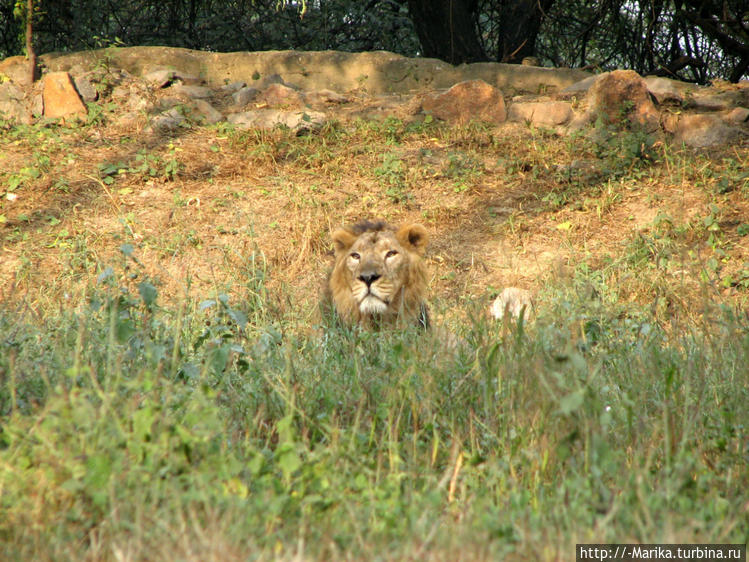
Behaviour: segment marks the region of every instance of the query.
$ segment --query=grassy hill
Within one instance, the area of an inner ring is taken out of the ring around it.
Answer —
[[[746,542],[749,532],[749,436],[749,261],[749,146],[745,143],[710,152],[686,151],[640,131],[593,130],[572,137],[523,125],[453,127],[421,117],[357,117],[356,107],[313,134],[297,136],[286,130],[244,131],[190,122],[172,135],[149,134],[117,119],[119,107],[104,103],[89,107],[89,123],[0,124],[0,556],[9,560],[570,560],[577,542]],[[440,329],[426,335],[408,332],[357,333],[337,328],[318,312],[318,294],[332,261],[328,232],[340,225],[368,217],[421,221],[430,231],[431,306]],[[535,291],[538,318],[531,324],[493,323],[485,314],[492,296],[509,284]]]

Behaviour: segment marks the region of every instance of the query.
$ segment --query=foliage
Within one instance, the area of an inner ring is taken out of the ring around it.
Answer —
[[[556,2],[548,13],[539,36],[538,53],[556,66],[589,67],[606,70],[621,68],[633,69],[641,74],[657,74],[704,84],[718,76],[736,82],[749,71],[749,37],[743,29],[745,16],[740,7],[741,1],[717,2],[673,2],[661,0],[641,0],[625,4],[608,0],[601,2]]]
[[[383,49],[400,52],[415,52],[416,44],[405,7],[391,1],[377,1],[364,4],[341,0],[333,0],[304,4],[297,2],[280,2],[276,0],[241,0],[237,2],[165,2],[151,0],[135,4],[121,3],[111,4],[103,11],[99,2],[84,1],[74,3],[51,0],[45,2],[35,30],[39,52],[92,49],[114,45],[154,45],[177,46],[214,51],[261,50],[300,48],[315,50],[333,49],[355,51]],[[0,57],[18,52],[17,37],[0,35]],[[6,28],[15,29],[16,36],[22,32],[17,23],[0,8],[0,30]]]
[[[307,3],[258,0],[187,2],[146,0],[138,3],[112,3],[102,10],[100,3],[84,0],[76,3],[46,0],[36,16],[35,43],[37,52],[78,50],[125,45],[164,45],[216,51],[287,49],[362,51],[382,49],[410,56],[421,54],[458,62],[481,60],[519,62],[524,56],[536,54],[544,64],[603,69],[630,68],[642,74],[656,73],[703,83],[720,76],[737,82],[749,69],[749,38],[746,33],[745,15],[741,0],[673,3],[665,0],[641,0],[632,3],[576,1],[572,2],[515,0],[454,1],[444,10],[430,1],[380,0],[365,3],[348,0],[325,0]],[[23,45],[22,21],[13,17],[13,0],[0,3],[0,58],[21,52]]]
[[[304,336],[283,318],[273,318],[262,298],[235,305],[222,293],[199,304],[183,302],[176,311],[158,305],[158,280],[142,278],[132,246],[124,245],[121,264],[104,270],[82,306],[34,318],[5,308],[0,311],[0,551],[4,559],[83,559],[126,550],[133,558],[226,558],[236,551],[251,557],[326,559],[372,558],[386,550],[392,558],[448,557],[459,550],[464,559],[509,556],[547,560],[569,557],[575,543],[587,540],[590,527],[603,542],[627,537],[640,542],[743,542],[747,529],[745,515],[749,326],[728,311],[714,316],[712,325],[671,336],[644,312],[618,310],[614,290],[600,273],[581,266],[569,288],[550,288],[537,326],[492,326],[478,320],[462,328],[463,341],[447,350],[440,334],[348,332],[332,325]],[[263,274],[250,272],[256,295]]]

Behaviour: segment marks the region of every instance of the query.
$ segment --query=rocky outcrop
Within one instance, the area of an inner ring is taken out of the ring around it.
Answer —
[[[143,76],[163,69],[176,69],[176,72],[200,77],[209,87],[218,88],[230,82],[243,81],[249,86],[262,89],[270,85],[261,83],[266,77],[278,75],[283,84],[295,86],[303,91],[327,89],[339,92],[361,89],[371,94],[389,94],[446,89],[459,82],[467,80],[482,80],[510,94],[557,91],[586,77],[588,73],[573,69],[557,69],[497,63],[477,63],[455,66],[436,59],[422,58],[410,58],[384,51],[357,53],[330,51],[282,51],[219,53],[168,47],[131,47],[127,48],[112,48],[76,53],[58,53],[46,54],[39,57],[40,64],[52,71],[68,71],[77,64],[91,69],[101,60],[106,59],[109,66],[120,68],[135,76]],[[22,63],[23,57],[13,57]],[[5,72],[0,64],[0,73]]]
[[[672,135],[673,142],[695,148],[706,148],[738,142],[749,137],[749,83],[745,82],[735,85],[720,85],[716,87],[700,87],[658,77],[641,77],[632,71],[615,71],[593,78],[589,78],[565,88],[556,97],[560,99],[582,102],[583,110],[568,124],[567,131],[577,131],[589,125],[600,117],[609,125],[624,127],[639,127],[647,131]]]
[[[48,118],[86,117],[86,102],[105,102],[116,107],[110,118],[126,126],[169,135],[187,126],[226,122],[242,128],[287,127],[299,133],[319,130],[330,118],[417,119],[426,115],[458,125],[474,120],[502,126],[505,120],[554,129],[560,134],[579,131],[600,122],[611,128],[638,128],[671,138],[677,143],[700,148],[743,142],[749,137],[749,82],[700,87],[658,77],[642,77],[631,71],[615,71],[593,76],[581,71],[489,63],[454,66],[432,59],[410,59],[389,53],[285,52],[247,53],[208,53],[172,48],[139,47],[40,57],[44,87],[30,91],[17,79],[25,79],[25,60],[19,56],[0,62],[0,118],[21,122],[42,114]]]

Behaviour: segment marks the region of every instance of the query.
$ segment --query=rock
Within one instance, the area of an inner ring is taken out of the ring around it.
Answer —
[[[163,88],[169,86],[175,80],[176,74],[175,70],[160,69],[148,73],[143,76],[143,79],[157,89]]]
[[[248,85],[243,81],[236,81],[229,84],[227,84],[221,87],[220,90],[225,93],[230,93],[232,94],[237,92]]]
[[[25,118],[26,111],[24,99],[24,94],[22,90],[12,82],[0,83],[0,117],[14,121],[23,122]]]
[[[282,84],[270,84],[258,97],[258,101],[265,103],[269,106],[293,106],[300,105],[303,99],[300,93],[293,89]]]
[[[279,74],[271,74],[265,77],[256,79],[254,77],[252,87],[262,90],[273,84],[278,84],[287,85]]]
[[[734,127],[727,126],[717,115],[695,114],[682,115],[677,124],[675,130],[674,143],[683,143],[691,147],[700,148],[708,147],[726,144],[733,142],[740,134],[740,130]]]
[[[567,99],[575,97],[580,97],[586,95],[595,82],[600,78],[609,74],[608,72],[595,76],[591,76],[566,87],[559,92],[556,97],[563,99]]]
[[[348,103],[351,99],[348,97],[328,89],[323,89],[304,93],[304,99],[307,103],[324,105],[325,104],[341,104]]]
[[[98,97],[98,92],[93,84],[87,76],[74,76],[73,80],[77,91],[83,100],[87,102],[94,102]]]
[[[40,89],[39,91],[35,91],[32,97],[31,112],[34,117],[41,117],[44,113],[44,106],[43,95]]]
[[[13,56],[0,61],[0,76],[5,76],[10,79],[11,82],[18,84],[27,84],[28,80],[28,62],[24,56]]]
[[[740,124],[749,122],[749,109],[742,107],[737,107],[733,109],[726,112],[722,117],[725,122],[731,124]]]
[[[183,85],[188,86],[200,86],[205,84],[205,80],[198,76],[180,72],[176,72],[176,79],[180,81]]]
[[[508,93],[549,91],[555,92],[588,76],[587,72],[576,69],[548,68],[498,63],[476,63],[454,66],[439,60],[421,57],[411,58],[383,51],[373,51],[357,53],[322,51],[279,51],[222,53],[154,46],[110,49],[107,53],[110,68],[124,68],[133,75],[142,76],[146,72],[155,69],[175,69],[198,76],[217,89],[228,82],[245,81],[249,85],[262,89],[269,85],[268,77],[278,72],[286,85],[294,85],[306,91],[327,88],[341,93],[363,88],[369,94],[407,94],[417,91],[423,93],[445,89],[463,80],[480,79]],[[51,53],[40,56],[40,63],[51,70],[65,70],[84,61],[84,66],[90,68],[103,54],[89,51],[78,53]]]
[[[249,87],[243,87],[232,94],[232,100],[234,104],[238,107],[244,107],[258,96],[259,90],[255,88]]]
[[[659,127],[659,114],[650,98],[645,82],[636,72],[629,70],[616,70],[600,77],[593,85],[587,94],[588,106],[588,114],[591,120],[601,116],[610,124],[621,124],[625,119],[629,122],[643,127],[649,131],[653,131]]]
[[[114,87],[111,93],[111,98],[116,101],[123,101],[129,98],[132,93],[130,87],[121,85]]]
[[[137,112],[131,111],[123,114],[117,119],[117,123],[122,126],[132,127],[136,125],[141,118],[141,115]]]
[[[534,315],[534,309],[531,294],[529,291],[515,287],[509,287],[504,289],[493,302],[490,309],[491,316],[498,320],[502,320],[507,313],[514,319],[518,319],[523,315],[524,320],[530,320]]]
[[[667,112],[663,112],[661,116],[661,126],[664,131],[672,135],[676,133],[676,131],[680,117],[680,114],[678,114]]]
[[[165,111],[179,105],[183,103],[179,98],[170,96],[168,97],[164,97],[159,99],[157,103],[158,110]]]
[[[568,103],[560,101],[549,101],[545,102],[523,102],[511,104],[508,111],[508,120],[512,121],[529,122],[535,125],[544,126],[555,126],[562,125],[570,121],[573,115],[572,109]]]
[[[214,124],[223,120],[222,114],[214,108],[211,104],[204,100],[198,99],[193,102],[193,106],[196,110],[204,119],[208,124]]]
[[[689,101],[688,107],[701,111],[724,111],[741,104],[742,100],[741,92],[725,92],[717,94],[702,94],[692,97]]]
[[[184,115],[175,108],[169,110],[154,117],[151,122],[151,129],[154,131],[166,132],[174,130],[184,123],[185,119]]]
[[[665,78],[653,76],[648,76],[643,79],[649,92],[656,100],[660,104],[680,104],[684,101],[684,97],[677,87],[675,81]]]
[[[207,87],[191,85],[176,84],[172,86],[172,90],[179,95],[184,95],[191,98],[196,99],[211,98],[214,94],[213,90]]]
[[[506,110],[502,92],[498,89],[481,80],[459,82],[445,92],[428,96],[422,102],[423,111],[443,120],[459,124],[465,124],[472,120],[483,121],[501,125],[506,119]]]
[[[324,125],[327,120],[327,116],[323,113],[315,111],[287,111],[267,109],[261,109],[232,114],[228,116],[227,120],[239,128],[252,128],[271,129],[279,125],[287,127],[299,133],[307,131],[313,131],[318,130]]]
[[[149,111],[152,109],[153,105],[147,98],[140,94],[136,92],[132,92],[130,96],[127,101],[127,106],[130,110],[135,111]]]
[[[74,86],[70,76],[67,72],[51,72],[46,75],[43,80],[43,90],[44,116],[50,118],[59,118],[72,117],[85,118],[87,114],[87,110]]]

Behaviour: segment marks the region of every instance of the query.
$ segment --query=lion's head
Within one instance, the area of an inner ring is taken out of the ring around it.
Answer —
[[[335,265],[329,279],[329,288],[336,312],[345,323],[367,326],[400,323],[415,323],[428,328],[428,316],[425,301],[427,282],[427,271],[422,258],[428,239],[427,230],[421,224],[408,224],[396,229],[382,222],[370,222],[366,221],[335,231],[332,236],[335,252]]]

